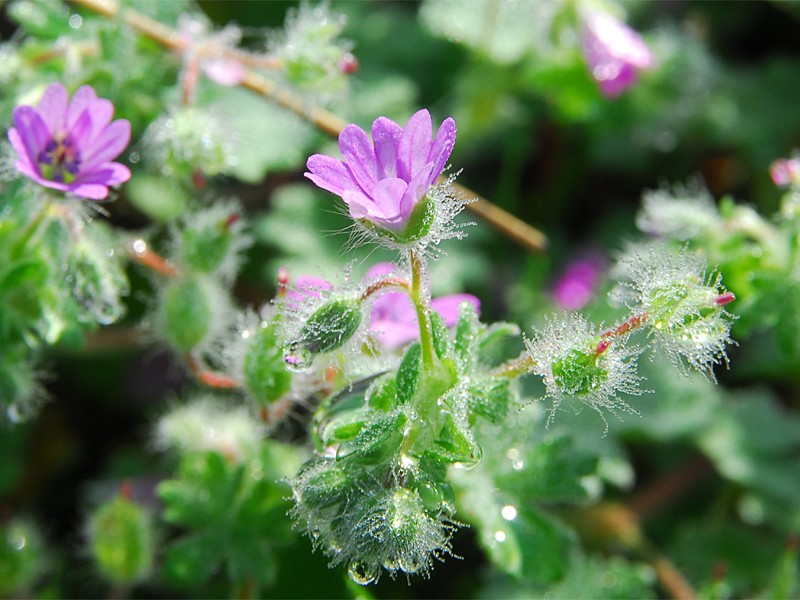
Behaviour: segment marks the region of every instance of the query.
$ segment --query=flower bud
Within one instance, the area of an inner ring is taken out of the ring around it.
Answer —
[[[239,263],[239,254],[250,242],[249,238],[243,234],[241,221],[239,217],[240,207],[229,202],[216,205],[186,216],[182,230],[177,234],[180,248],[180,261],[187,269],[208,274],[218,273],[229,279],[233,279]]]
[[[302,368],[315,355],[339,349],[355,334],[362,322],[362,302],[358,299],[337,299],[329,301],[316,310],[305,322],[298,337],[288,345],[284,358],[288,366],[295,369]]]
[[[225,309],[227,304],[224,294],[215,282],[205,277],[197,275],[183,277],[170,282],[162,294],[159,315],[162,336],[178,351],[185,352],[193,350],[208,340],[213,332],[219,330],[219,323],[223,322]]]
[[[597,329],[579,314],[566,314],[563,318],[551,317],[544,327],[535,331],[533,339],[525,341],[533,363],[532,372],[543,377],[547,392],[545,396],[554,400],[550,418],[562,402],[575,399],[588,405],[599,412],[602,407],[613,412],[618,409],[633,410],[618,396],[622,394],[639,395],[641,391],[638,385],[641,377],[636,374],[636,359],[640,349],[626,346],[621,340],[602,341]]]
[[[123,494],[119,494],[114,499],[99,507],[91,516],[89,522],[89,540],[91,553],[102,575],[112,582],[119,584],[131,584],[146,577],[151,570],[154,557],[152,522],[149,514],[140,506],[133,502]]]

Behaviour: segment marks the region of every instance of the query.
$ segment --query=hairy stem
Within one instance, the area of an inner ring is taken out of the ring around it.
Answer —
[[[435,359],[434,355],[433,340],[430,318],[430,296],[428,291],[423,288],[423,270],[420,257],[412,250],[409,255],[412,277],[410,296],[414,304],[419,326],[422,361],[423,365],[429,369],[433,367]]]

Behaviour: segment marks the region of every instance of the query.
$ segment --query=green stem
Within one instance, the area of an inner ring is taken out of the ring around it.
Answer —
[[[535,361],[532,356],[526,354],[522,354],[518,357],[513,359],[493,369],[491,374],[496,377],[504,377],[510,379],[515,379],[521,376],[528,374],[535,365]]]
[[[422,263],[417,253],[411,250],[409,254],[412,278],[410,295],[415,307],[419,326],[422,363],[427,370],[432,370],[435,361],[432,330],[430,320],[430,297],[429,292],[423,290],[422,279]]]

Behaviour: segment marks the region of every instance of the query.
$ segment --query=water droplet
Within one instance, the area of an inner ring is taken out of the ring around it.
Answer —
[[[368,564],[361,561],[355,561],[348,567],[348,575],[353,582],[360,585],[367,585],[376,581],[379,575],[379,568],[375,565]]]
[[[505,541],[506,539],[506,533],[499,530],[495,532],[494,537],[497,542],[501,543]]]
[[[288,369],[294,372],[299,373],[306,371],[311,367],[313,360],[313,355],[306,347],[297,342],[292,342],[288,347],[284,355],[284,360]]]
[[[501,515],[505,520],[510,521],[514,520],[517,516],[517,509],[512,505],[505,505],[501,510]]]

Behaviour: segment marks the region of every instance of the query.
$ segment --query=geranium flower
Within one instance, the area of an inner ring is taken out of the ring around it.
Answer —
[[[123,119],[111,122],[114,108],[109,100],[99,99],[91,86],[81,86],[70,100],[66,89],[61,83],[53,83],[45,91],[36,108],[24,104],[15,108],[13,115],[15,126],[8,131],[8,137],[18,156],[15,167],[19,172],[46,187],[97,200],[107,198],[108,186],[119,185],[131,177],[130,169],[120,163],[112,162],[128,145],[131,133],[130,123]]]
[[[558,280],[553,293],[556,303],[562,308],[569,311],[579,310],[588,304],[594,295],[601,267],[601,261],[591,258],[587,258],[572,263]]]
[[[382,295],[373,302],[370,329],[378,340],[382,347],[389,350],[400,347],[419,337],[419,328],[415,309],[408,295],[402,292],[390,292]],[[458,321],[460,305],[466,302],[471,303],[477,311],[481,308],[478,298],[469,294],[454,294],[432,299],[431,308],[439,313],[448,327],[454,326]],[[387,275],[395,269],[391,263],[379,263],[370,269],[366,277],[367,282]]]
[[[364,130],[352,124],[344,128],[339,137],[339,147],[344,161],[316,153],[308,159],[306,177],[322,188],[342,197],[354,219],[366,219],[375,224],[393,231],[401,231],[408,222],[414,209],[440,175],[452,151],[456,135],[456,126],[452,118],[446,118],[433,139],[432,122],[428,111],[423,109],[412,115],[404,128],[384,116],[372,122],[372,143]]]
[[[615,98],[635,83],[638,70],[650,68],[653,62],[651,52],[638,34],[621,21],[606,13],[591,12],[584,18],[581,36],[581,48],[585,60],[593,77],[606,97]]]
[[[796,158],[777,159],[769,166],[770,174],[773,181],[778,187],[783,187],[800,184],[800,159]]]

